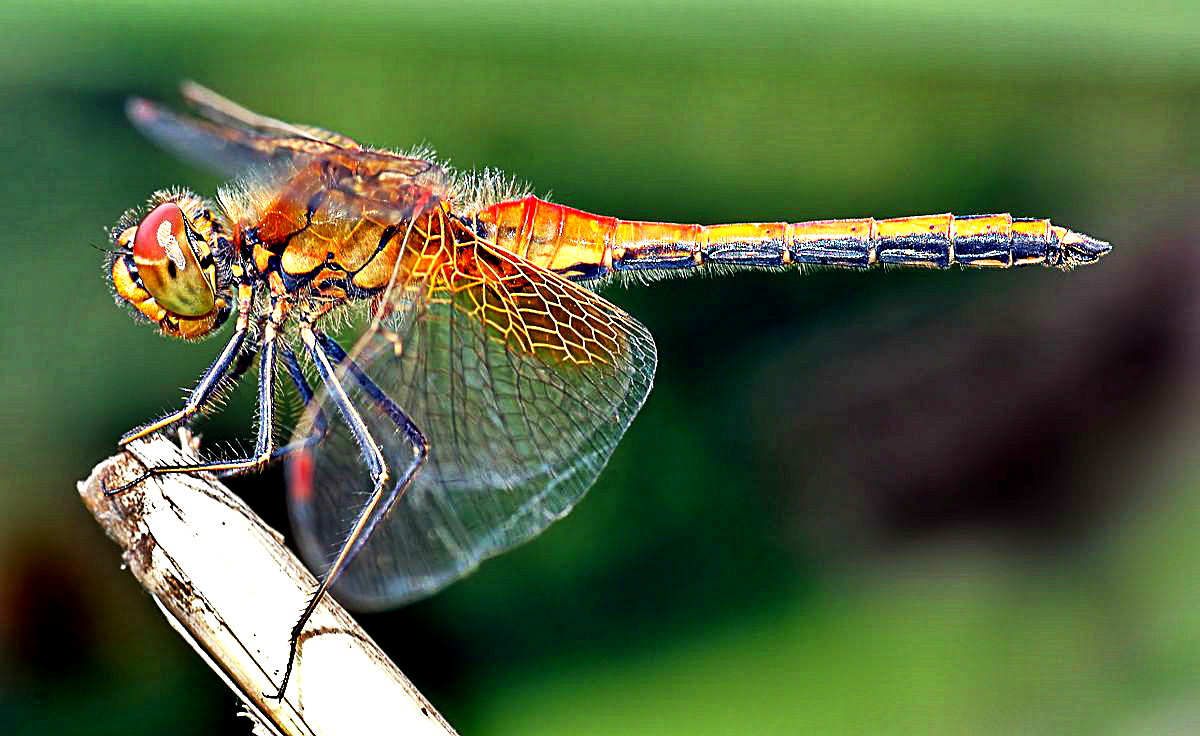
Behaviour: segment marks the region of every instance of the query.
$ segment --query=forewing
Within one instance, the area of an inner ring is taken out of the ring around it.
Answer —
[[[358,608],[386,608],[429,595],[476,567],[481,561],[530,539],[569,511],[592,484],[650,390],[656,362],[655,344],[646,329],[629,315],[596,294],[483,242],[448,258],[419,288],[395,290],[390,303],[397,311],[361,340],[351,356],[424,432],[431,452],[406,492],[334,589],[341,600]],[[338,420],[325,441],[289,466],[289,503],[300,548],[312,567],[324,572],[372,488],[357,446]],[[412,460],[412,449],[381,408],[343,372],[345,382],[387,458],[393,481]],[[311,435],[313,413],[308,411],[296,431],[298,439]],[[328,417],[336,417],[336,410],[325,398],[319,402]]]
[[[337,192],[336,216],[352,220],[361,217],[394,222],[416,217],[432,208],[445,197],[447,178],[443,170],[431,161],[362,148],[349,138],[315,128],[292,125],[253,113],[198,85],[190,83],[183,86],[185,98],[208,120],[181,115],[164,106],[141,98],[132,98],[127,105],[127,116],[142,133],[181,158],[223,176],[243,178],[281,197],[280,206],[292,205],[303,212],[322,189]]]
[[[185,100],[196,112],[219,126],[227,128],[240,128],[247,131],[252,131],[266,138],[283,139],[287,138],[304,139],[324,142],[340,148],[352,150],[362,148],[357,142],[347,136],[312,126],[292,124],[256,113],[191,80],[181,83],[181,93]]]
[[[236,125],[224,125],[179,114],[164,106],[142,98],[134,97],[129,100],[126,107],[127,116],[139,131],[164,148],[190,163],[224,177],[235,177],[268,164],[295,161],[299,158],[309,159],[338,150],[333,144],[308,137],[272,135]]]

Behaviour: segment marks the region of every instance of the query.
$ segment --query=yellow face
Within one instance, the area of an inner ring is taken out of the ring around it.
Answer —
[[[221,225],[213,218],[210,207],[196,195],[186,192],[159,192],[152,198],[150,211],[135,224],[129,214],[117,228],[111,265],[111,279],[116,296],[155,324],[162,334],[189,340],[205,337],[219,327],[229,315],[228,300],[223,296],[213,246],[228,248]]]

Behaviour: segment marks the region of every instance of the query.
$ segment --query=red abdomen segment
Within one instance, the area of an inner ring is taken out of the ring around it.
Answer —
[[[496,204],[477,213],[482,233],[504,248],[573,280],[588,280],[624,272],[681,270],[712,264],[764,268],[803,264],[864,268],[881,265],[947,268],[951,265],[1004,268],[1037,264],[1065,269],[1093,262],[1108,252],[1110,245],[1040,219],[1014,218],[1008,214],[961,216],[945,214],[878,220],[870,218],[789,223],[752,223],[703,226],[634,221],[598,216],[531,197]]]

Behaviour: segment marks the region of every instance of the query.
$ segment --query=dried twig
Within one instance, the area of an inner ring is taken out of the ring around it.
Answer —
[[[164,475],[110,499],[103,495],[101,482],[115,487],[143,470],[127,453],[102,462],[78,488],[82,498],[110,537],[122,547],[131,572],[153,597],[169,621],[242,700],[263,734],[359,734],[363,733],[454,734],[453,730],[338,603],[327,598],[318,608],[302,635],[296,668],[282,702],[264,695],[275,692],[288,654],[288,633],[316,584],[309,572],[283,545],[281,538],[225,487],[208,476]],[[128,451],[147,466],[181,463],[190,460],[165,437],[133,443]]]

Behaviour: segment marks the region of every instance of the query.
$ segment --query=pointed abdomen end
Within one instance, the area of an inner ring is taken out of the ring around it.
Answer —
[[[1109,252],[1112,246],[1108,242],[1096,239],[1084,234],[1064,229],[1063,233],[1059,236],[1059,240],[1063,255],[1063,268],[1070,268],[1094,263]]]

